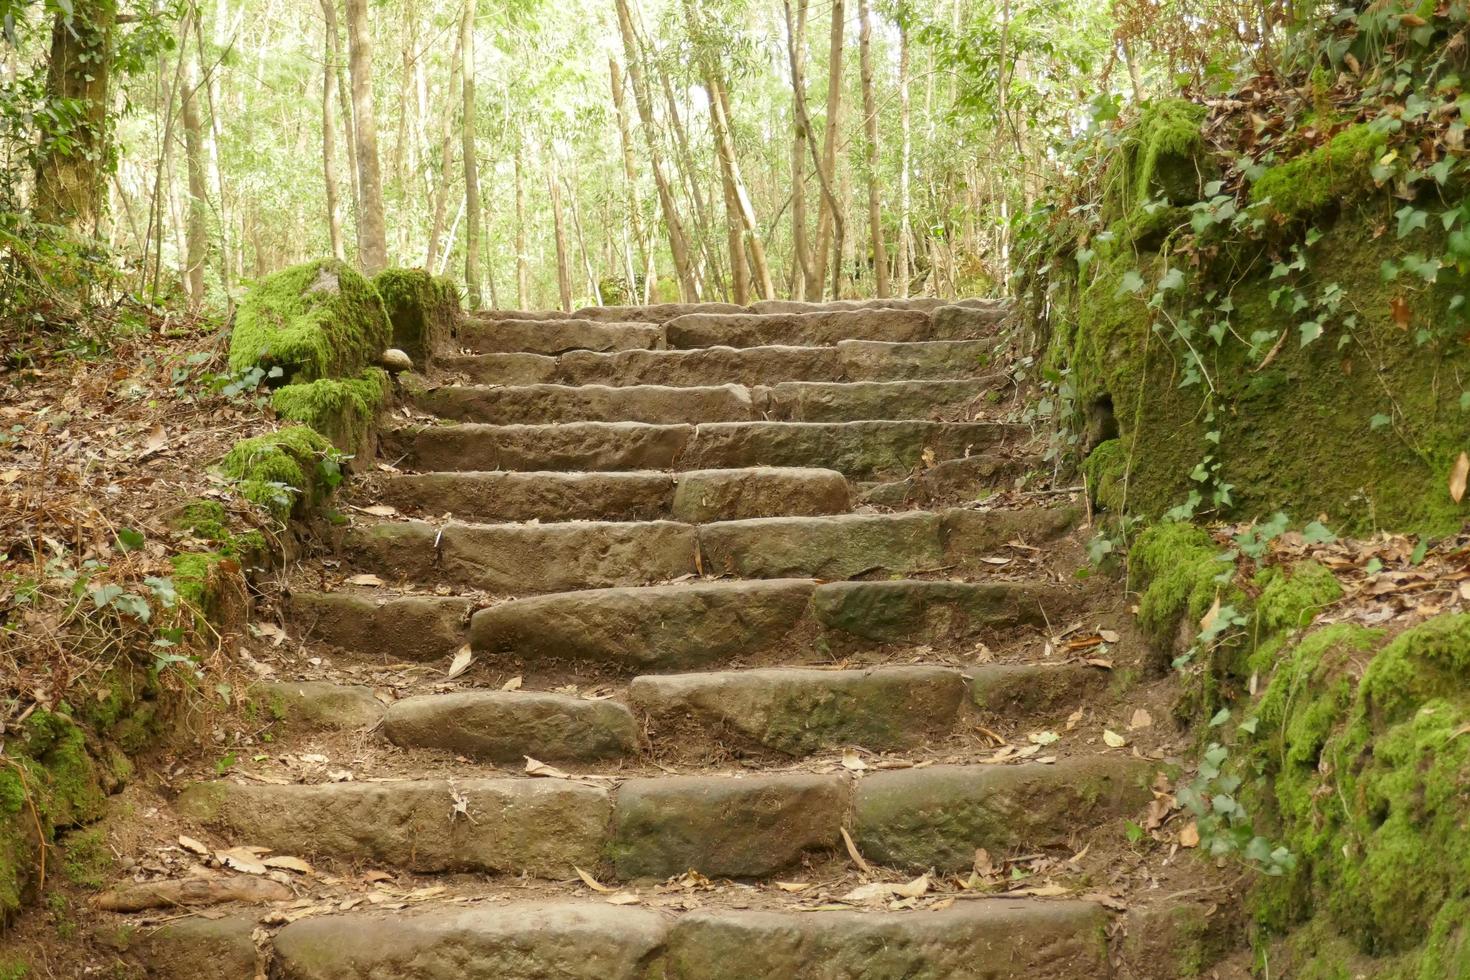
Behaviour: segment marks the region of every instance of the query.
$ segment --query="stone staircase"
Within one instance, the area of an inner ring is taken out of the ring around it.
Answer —
[[[346,980],[350,978],[1097,978],[1113,976],[1104,905],[1085,899],[1087,875],[1064,898],[976,886],[989,863],[1048,854],[1064,865],[1148,805],[1155,765],[1133,752],[1095,745],[996,750],[1108,696],[1108,672],[1053,650],[1047,639],[1083,612],[1088,593],[1072,578],[1081,505],[1067,495],[1006,492],[1032,465],[1026,427],[1002,419],[1010,381],[995,356],[1006,328],[1004,304],[912,302],[590,309],[570,316],[502,312],[465,317],[455,342],[408,391],[335,554],[300,569],[289,584],[285,643],[259,654],[270,740],[250,762],[184,788],[170,814],[193,837],[303,857],[318,867],[285,912],[170,921],[144,947],[156,976]],[[393,883],[376,901],[351,898],[364,880]],[[877,903],[846,894],[877,882]]]

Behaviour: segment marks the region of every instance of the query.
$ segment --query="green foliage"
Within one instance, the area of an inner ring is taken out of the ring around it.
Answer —
[[[1173,98],[1156,98],[1141,104],[1136,118],[1123,134],[1121,159],[1117,173],[1109,179],[1123,183],[1116,190],[1123,215],[1131,214],[1151,200],[1180,206],[1198,201],[1203,184],[1211,178],[1201,169],[1210,165],[1204,151],[1202,128],[1207,113],[1204,106],[1188,100]]]
[[[370,283],[344,263],[328,259],[295,266],[265,278],[252,289],[238,311],[231,341],[229,364],[232,371],[242,372],[255,368],[280,368],[289,384],[360,374],[387,347],[391,329],[381,300]]]
[[[296,425],[260,436],[239,441],[234,445],[221,464],[222,475],[237,483],[237,488],[244,497],[264,507],[279,520],[284,521],[294,513],[299,514],[326,495],[340,478],[336,469],[338,456],[331,443],[322,435],[307,426]]]

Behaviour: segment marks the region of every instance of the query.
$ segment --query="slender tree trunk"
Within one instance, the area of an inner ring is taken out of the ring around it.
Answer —
[[[322,119],[323,153],[323,171],[330,241],[333,256],[340,260],[345,257],[338,201],[338,184],[335,139],[336,121],[338,41],[335,19],[335,0],[321,0],[324,17],[324,53]]]
[[[683,298],[691,302],[699,297],[690,259],[687,238],[672,192],[663,174],[650,97],[643,75],[637,41],[627,0],[616,0],[617,13],[630,77],[640,118],[649,147],[650,163],[664,216],[671,251]]]
[[[691,151],[686,128],[681,119],[671,80],[666,73],[661,73],[662,88],[665,97],[678,171],[693,204],[695,229],[691,236],[696,240],[703,259],[703,267],[699,267],[697,258],[691,254],[691,260],[696,262],[695,275],[697,285],[711,282],[718,293],[724,296],[725,284],[718,257],[718,251],[713,245],[711,232],[713,221],[705,196],[701,189],[694,157]]]
[[[475,88],[474,22],[476,5],[475,0],[467,0],[461,26],[463,97],[462,150],[465,184],[466,218],[466,281],[469,306],[473,311],[482,305],[480,248],[481,244],[481,210],[475,142],[476,123],[475,102]]]
[[[774,299],[774,287],[766,256],[764,244],[751,200],[743,179],[733,140],[728,98],[723,83],[711,66],[710,90],[712,127],[736,207],[738,222],[749,244],[751,276],[759,286],[762,299]],[[746,300],[735,300],[742,305]]]
[[[831,31],[829,54],[829,74],[823,154],[821,168],[828,193],[824,194],[818,219],[817,242],[815,257],[816,285],[819,294],[827,271],[828,253],[832,247],[834,227],[842,224],[838,203],[830,190],[835,180],[838,143],[841,115],[843,47],[845,25],[844,0],[832,0]]]
[[[440,131],[440,166],[437,181],[434,186],[432,214],[426,262],[426,267],[433,268],[439,257],[443,239],[451,172],[453,164],[454,128],[454,114],[451,107],[454,92],[462,86],[460,77],[463,70],[462,33],[456,35],[456,43],[451,57],[450,74],[447,86]]]
[[[807,295],[808,284],[820,278],[815,271],[808,237],[806,197],[807,156],[810,134],[805,114],[796,108],[797,100],[804,101],[805,84],[804,73],[808,0],[796,0],[796,15],[793,21],[791,0],[786,0],[784,5],[788,35],[788,54],[793,94],[793,136],[791,154],[793,269],[794,275],[792,296],[799,298]]]
[[[40,221],[94,234],[100,222],[108,160],[111,153],[110,80],[117,11],[117,0],[75,0],[70,19],[58,13],[53,23],[46,84],[47,98],[53,105],[64,100],[80,107],[65,141],[44,133],[37,149],[33,211]]]
[[[554,148],[548,147],[549,164],[548,169],[548,187],[553,218],[556,255],[556,267],[560,308],[565,312],[570,312],[572,308],[571,280],[561,198],[557,156]]]
[[[625,183],[625,193],[627,213],[627,227],[631,228],[631,235],[637,245],[645,283],[654,277],[652,262],[652,250],[646,246],[642,227],[641,206],[637,192],[637,177],[631,129],[624,96],[624,82],[622,70],[615,57],[610,54],[608,59],[613,100],[620,136]],[[628,273],[628,296],[633,297],[639,290],[630,257]]]
[[[571,162],[571,171],[566,189],[569,197],[573,226],[590,291],[596,305],[603,305],[601,289],[584,232],[576,189],[580,184],[577,174],[575,157]]]
[[[905,298],[909,296],[912,260],[910,218],[911,202],[910,174],[912,145],[911,136],[910,79],[910,54],[907,24],[900,18],[899,27],[900,56],[899,61],[899,87],[901,143],[899,185],[899,237],[896,276],[898,280],[898,296]]]
[[[517,309],[525,310],[529,308],[530,296],[529,262],[527,248],[524,190],[522,169],[523,143],[517,140],[514,158],[515,223]]]
[[[358,261],[366,275],[375,275],[387,266],[386,228],[382,183],[377,146],[377,128],[373,103],[371,35],[367,0],[347,0],[349,55],[360,192],[360,206],[357,225],[358,245]]]
[[[890,296],[888,261],[881,219],[877,106],[875,100],[871,46],[871,12],[869,0],[859,0],[861,81],[866,140],[866,158],[868,174],[868,212],[872,249],[872,258],[876,280],[876,295],[881,298]]]
[[[188,66],[187,88],[182,108],[185,138],[187,178],[189,197],[186,232],[185,280],[191,310],[197,311],[202,307],[205,297],[205,266],[208,254],[208,203],[203,131],[199,102],[203,88],[198,61],[191,57]]]

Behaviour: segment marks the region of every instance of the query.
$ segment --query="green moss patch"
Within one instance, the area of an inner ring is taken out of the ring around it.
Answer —
[[[381,369],[370,368],[357,378],[342,380],[324,378],[307,383],[289,385],[276,390],[272,397],[272,405],[278,416],[287,421],[307,426],[329,439],[343,453],[354,454],[365,444],[379,409],[389,390],[388,376]]]
[[[1131,214],[1146,201],[1159,201],[1176,205],[1192,203],[1200,199],[1202,187],[1214,174],[1205,151],[1202,129],[1207,113],[1206,106],[1183,99],[1159,98],[1144,103],[1138,116],[1126,130],[1123,138],[1121,164],[1110,177],[1117,216]]]
[[[1313,216],[1372,186],[1370,168],[1377,157],[1383,153],[1387,139],[1365,123],[1346,128],[1323,145],[1284,163],[1268,169],[1250,189],[1251,202],[1263,204],[1275,219],[1282,222],[1294,222]]]
[[[321,260],[285,269],[260,281],[248,294],[237,314],[231,341],[229,365],[233,372],[243,372],[255,367],[280,367],[288,383],[357,375],[386,349],[391,331],[383,304],[370,282],[338,260]]]
[[[238,491],[248,499],[264,507],[276,518],[284,521],[294,513],[300,515],[325,496],[331,488],[323,470],[323,463],[330,458],[335,448],[326,437],[306,426],[298,425],[237,442],[222,462],[221,469],[226,477],[237,482]]]
[[[1358,953],[1399,958],[1384,976],[1460,976],[1470,962],[1465,910],[1470,907],[1470,839],[1465,826],[1470,800],[1470,615],[1442,615],[1404,632],[1383,646],[1380,633],[1344,623],[1310,634],[1283,657],[1260,700],[1257,763],[1270,780],[1268,797],[1287,843],[1300,861],[1293,876],[1263,888],[1256,904],[1266,925],[1280,929],[1310,918],[1355,941]]]
[[[446,278],[434,276],[422,269],[389,269],[374,277],[373,284],[381,297],[391,324],[391,346],[406,352],[420,371],[425,370],[434,352],[453,334],[460,311],[458,293],[453,283]]]

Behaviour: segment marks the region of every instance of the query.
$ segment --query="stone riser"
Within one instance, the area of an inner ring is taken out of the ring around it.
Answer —
[[[950,736],[975,720],[1003,718],[1008,724],[1053,723],[1056,715],[1095,699],[1107,687],[1107,672],[1080,664],[1051,667],[1036,665],[984,665],[962,670],[944,667],[904,666],[839,671],[807,668],[779,668],[636,677],[620,700],[588,700],[566,695],[526,691],[473,690],[408,697],[384,708],[367,688],[323,686],[297,692],[299,727],[344,723],[361,729],[380,725],[382,736],[402,747],[437,749],[474,759],[516,767],[527,756],[549,762],[591,764],[613,759],[696,762],[727,754],[793,759],[852,745],[873,752],[904,751]],[[302,710],[318,702],[324,710]]]
[[[821,583],[809,579],[747,582],[706,582],[560,593],[503,602],[473,614],[468,598],[409,596],[382,601],[354,593],[298,593],[292,597],[291,624],[305,639],[337,647],[358,658],[393,662],[447,659],[468,640],[483,657],[509,659],[533,672],[567,664],[620,675],[713,668],[746,661],[813,664],[839,656],[921,644],[944,650],[965,648],[1014,628],[1062,621],[1075,611],[1082,594],[1061,587],[1010,582],[974,583],[899,580]]]
[[[862,421],[839,423],[750,422],[665,425],[589,422],[543,425],[496,426],[469,423],[396,430],[385,435],[385,455],[404,459],[404,465],[420,471],[506,470],[587,471],[724,469],[750,467],[817,467],[835,470],[852,479],[899,479],[926,466],[925,450],[937,461],[981,455],[1029,435],[1024,426],[982,422]]]
[[[519,777],[281,786],[219,782],[195,784],[182,793],[177,804],[184,818],[279,852],[394,867],[422,873],[476,872],[570,879],[578,867],[618,880],[670,877],[692,869],[711,877],[764,878],[838,853],[844,825],[868,861],[893,868],[955,872],[971,867],[977,847],[997,853],[1074,845],[1079,829],[1133,814],[1151,799],[1152,764],[1120,754],[1065,758],[1053,764],[942,766],[870,773],[857,780],[844,775],[666,776],[628,779],[611,788],[601,783]]]
[[[1105,932],[1109,920],[1101,907],[1088,902],[988,899],[961,902],[945,910],[882,915],[859,912],[784,912],[705,910],[674,916],[659,910],[613,906],[599,901],[519,902],[312,916],[285,926],[273,939],[274,976],[281,980],[371,980],[392,977],[438,980],[557,978],[561,980],[678,980],[835,980],[839,978],[942,978],[952,980],[1100,980],[1111,975]],[[257,980],[256,922],[254,915],[216,920],[185,918],[166,924],[143,939],[146,959],[164,980]]]
[[[379,499],[403,511],[453,515],[459,519],[478,522],[639,521],[672,520],[693,523],[777,516],[813,516],[845,513],[852,509],[849,484],[841,474],[831,470],[784,468],[747,468],[743,469],[692,471],[672,474],[655,471],[616,473],[554,472],[447,472],[390,476],[384,480]]]
[[[474,355],[449,355],[435,360],[438,367],[451,374],[464,374],[474,384],[601,384],[619,386],[639,384],[693,386],[733,383],[751,386],[792,381],[823,382],[887,381],[973,378],[989,364],[993,346],[989,341],[928,342],[909,344],[874,341],[842,341],[832,346],[814,347],[769,346],[748,348],[714,347],[687,351],[635,350],[609,353],[575,351],[556,356],[527,353],[497,353]]]
[[[603,317],[554,319],[466,318],[457,330],[457,343],[478,354],[519,352],[558,356],[569,351],[684,350],[721,346],[744,348],[774,345],[829,346],[848,339],[904,343],[982,339],[994,333],[1007,311],[1005,307],[969,307],[945,306],[932,311],[881,309],[836,310],[790,313],[689,313],[658,323],[613,320]]]
[[[958,510],[772,518],[692,524],[669,521],[560,523],[543,525],[449,524],[439,527],[421,522],[385,522],[351,527],[343,533],[341,552],[354,568],[391,580],[520,596],[650,584],[703,575],[726,575],[744,579],[817,578],[836,580],[872,575],[895,577],[941,572],[951,577],[987,570],[984,560],[1013,539],[1045,542],[1069,530],[1078,515],[1071,509],[987,512]]]
[[[693,387],[643,385],[612,387],[597,385],[443,386],[416,395],[414,405],[425,413],[458,422],[515,425],[594,421],[663,424],[758,421],[829,422],[926,419],[967,420],[976,417],[988,402],[989,382],[974,380],[835,383],[787,382],[769,386],[726,385]]]

